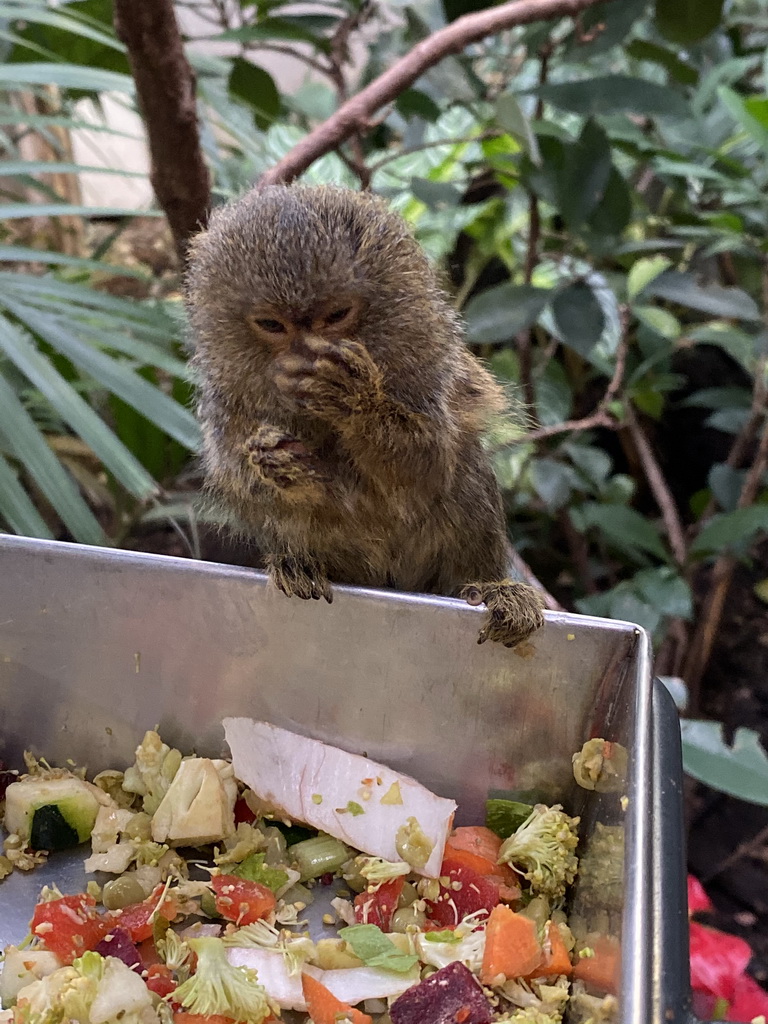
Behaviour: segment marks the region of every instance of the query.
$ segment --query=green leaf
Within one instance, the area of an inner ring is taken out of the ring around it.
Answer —
[[[16,534],[46,539],[53,539],[53,535],[28,496],[11,467],[0,452],[0,517]]]
[[[79,542],[98,545],[106,543],[105,535],[70,476],[58,460],[5,377],[0,376],[0,437],[6,450],[12,453],[34,480],[74,538]]]
[[[25,334],[6,319],[0,316],[0,348],[8,358],[48,400],[64,421],[78,434],[129,493],[142,500],[154,495],[158,489],[155,482],[138,461],[117,439],[107,425],[61,375]]]
[[[633,311],[638,320],[649,329],[665,339],[674,340],[680,336],[682,329],[679,321],[670,312],[659,307],[649,306],[634,306]]]
[[[700,555],[715,552],[720,552],[735,546],[742,546],[760,532],[768,530],[768,505],[755,505],[715,515],[703,528],[691,546],[690,550],[692,554]]]
[[[582,524],[581,530],[597,528],[621,548],[635,548],[666,560],[667,554],[661,542],[659,534],[654,526],[635,510],[625,505],[611,504],[585,503],[577,511]]]
[[[67,174],[100,173],[118,175],[122,177],[146,179],[146,172],[128,170],[120,167],[89,166],[71,162],[55,161],[10,160],[3,162],[3,176],[16,176],[31,175],[43,173],[50,174]]]
[[[580,12],[578,23],[567,45],[566,54],[566,61],[581,63],[609,50],[623,41],[637,21],[646,14],[647,0],[621,0],[621,4],[601,3]]]
[[[724,463],[719,463],[712,466],[708,475],[708,483],[713,496],[724,511],[728,512],[736,509],[746,475],[746,471],[736,469]]]
[[[237,56],[233,61],[228,83],[230,93],[248,104],[253,109],[255,125],[264,132],[275,120],[280,110],[280,96],[272,76],[262,68],[243,58]]]
[[[123,363],[88,345],[61,319],[17,302],[6,297],[4,303],[22,323],[39,335],[84,372],[97,380],[112,393],[118,396],[191,451],[198,450],[200,439],[199,427],[191,413],[157,388],[153,386]]]
[[[641,258],[634,263],[629,272],[627,279],[627,293],[630,300],[635,299],[656,277],[671,266],[671,261],[668,257],[661,255],[650,257]]]
[[[597,235],[610,236],[615,237],[621,235],[631,220],[632,214],[632,200],[628,185],[622,174],[612,165],[602,197],[597,206],[590,216],[587,222],[587,229]]]
[[[621,74],[599,76],[574,82],[551,83],[538,87],[534,92],[546,101],[565,110],[587,117],[618,113],[632,113],[643,116],[684,118],[690,114],[687,102],[680,93],[650,81]]]
[[[63,203],[10,203],[2,207],[2,215],[4,220],[38,217],[75,216],[90,218],[107,218],[136,217],[137,210],[119,207],[95,207]],[[141,216],[154,217],[162,217],[161,211],[143,210]]]
[[[537,165],[541,163],[541,156],[536,137],[531,129],[529,121],[522,109],[516,96],[510,92],[500,94],[496,102],[496,118],[498,122],[521,146],[529,155],[533,163]]]
[[[739,288],[725,288],[714,285],[700,286],[691,274],[668,270],[653,279],[643,292],[643,298],[651,295],[713,316],[758,322],[760,318],[760,312],[756,304],[748,294]]]
[[[713,788],[748,802],[768,806],[768,757],[761,746],[758,733],[749,729],[741,728],[736,730],[732,748],[725,744],[720,723],[709,721],[682,719],[681,724],[684,770],[691,777]]]
[[[222,32],[210,38],[218,42],[258,43],[260,41],[278,41],[307,43],[323,51],[328,51],[328,41],[324,39],[314,30],[317,26],[308,18],[300,16],[272,17],[260,18],[257,22]]]
[[[132,277],[140,279],[147,279],[148,275],[146,271],[128,266],[118,266],[107,264],[97,260],[84,259],[53,251],[39,250],[31,247],[12,245],[0,245],[0,263],[16,263],[31,262],[52,265],[61,265],[77,269],[94,271],[104,274],[111,274]]]
[[[756,142],[764,149],[768,149],[768,129],[764,123],[762,115],[757,116],[747,106],[737,92],[722,85],[717,91],[718,97],[725,106],[738,125]]]
[[[534,323],[554,294],[549,290],[526,285],[502,284],[486,290],[470,300],[464,310],[468,339],[475,344],[492,343],[509,340]]]
[[[626,52],[635,59],[652,62],[661,66],[677,81],[686,85],[695,85],[699,79],[699,74],[695,67],[681,59],[674,51],[662,46],[644,39],[635,39],[626,47]]]
[[[355,954],[368,966],[380,968],[398,973],[408,973],[418,962],[418,958],[413,955],[402,953],[394,944],[377,926],[369,924],[359,924],[339,929],[339,936],[350,944]]]
[[[448,182],[442,182],[420,177],[412,177],[410,181],[410,188],[413,195],[432,210],[438,211],[447,207],[457,207],[461,201],[461,193],[456,186]]]
[[[667,616],[684,618],[690,620],[693,614],[693,601],[690,587],[686,580],[671,566],[659,566],[653,568],[642,570],[635,574],[631,582],[632,587],[651,605]]]
[[[655,19],[658,30],[664,37],[675,43],[687,45],[701,41],[711,34],[720,24],[722,19],[724,0],[655,0]]]
[[[555,511],[565,505],[569,500],[574,479],[573,469],[555,459],[543,456],[533,460],[530,471],[532,485],[536,493],[546,506],[549,511]]]
[[[288,874],[282,869],[269,866],[265,864],[266,853],[252,853],[238,864],[221,864],[222,873],[235,875],[237,877],[261,884],[276,892],[285,886],[289,878]]]
[[[395,104],[397,111],[405,118],[418,117],[430,122],[437,121],[441,114],[440,109],[428,94],[420,90],[411,88],[400,94]]]
[[[130,75],[67,63],[31,63],[5,64],[0,66],[0,84],[6,86],[55,85],[65,88],[98,92],[119,92],[134,95],[134,82]]]
[[[592,289],[586,282],[578,281],[557,292],[552,304],[552,308],[555,324],[565,344],[583,356],[587,356],[600,339],[605,325],[605,318],[602,307]]]
[[[565,165],[559,177],[558,195],[560,212],[571,229],[579,227],[595,210],[603,197],[611,171],[611,153],[610,144],[604,131],[593,120],[588,120],[575,144],[567,148]]]

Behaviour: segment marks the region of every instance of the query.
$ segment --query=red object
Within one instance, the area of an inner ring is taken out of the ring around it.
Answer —
[[[688,902],[688,910],[689,918],[693,913],[711,911],[713,906],[702,885],[699,880],[694,877],[689,875],[687,880]]]
[[[455,962],[439,970],[405,992],[394,1001],[390,1008],[390,1016],[393,1024],[488,1024],[494,1019],[494,1012],[478,981],[465,965]]]
[[[145,901],[127,906],[113,914],[114,922],[123,930],[127,932],[135,943],[140,943],[152,937],[154,921],[158,917],[162,917],[169,921],[173,920],[178,912],[178,906],[172,895],[168,895],[161,901],[164,886],[157,887],[151,896]]]
[[[760,1015],[768,1016],[768,993],[745,972],[752,955],[750,945],[740,938],[703,925],[695,921],[690,921],[690,948],[691,982],[697,1014],[712,1017],[717,1001],[725,1001],[729,1006],[724,1018],[729,1021],[749,1021]],[[689,913],[712,910],[712,904],[698,880],[689,875],[688,884]]]
[[[383,932],[389,932],[391,928],[391,922],[404,886],[404,877],[399,877],[383,883],[374,893],[364,892],[355,897],[354,904],[355,919],[357,923],[377,925]]]
[[[441,880],[440,893],[437,902],[427,901],[427,914],[430,919],[437,922],[443,927],[454,928],[465,917],[479,910],[491,911],[500,901],[498,884],[466,866],[453,863],[446,858],[443,862],[439,878],[448,880],[448,885],[443,885]]]
[[[212,876],[211,882],[215,895],[216,908],[223,917],[240,925],[251,924],[263,918],[275,909],[277,900],[273,892],[267,886],[231,875]]]
[[[148,989],[162,998],[171,994],[176,989],[176,983],[169,968],[163,964],[153,964],[148,968],[145,981]]]
[[[40,941],[43,948],[55,953],[64,964],[70,964],[85,952],[93,949],[114,925],[114,919],[109,915],[102,915],[97,911],[94,898],[85,894],[63,896],[57,899],[36,905],[29,929]]]
[[[243,797],[239,797],[236,801],[234,808],[234,819],[236,824],[243,823],[251,824],[255,821],[257,816],[254,814]]]

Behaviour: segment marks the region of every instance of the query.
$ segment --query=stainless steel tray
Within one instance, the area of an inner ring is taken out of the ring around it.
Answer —
[[[185,750],[214,756],[226,753],[220,721],[226,714],[259,717],[391,764],[459,803],[458,824],[481,821],[485,798],[498,792],[561,801],[584,818],[586,843],[596,822],[626,825],[625,900],[618,928],[623,948],[620,1019],[628,1024],[659,1024],[690,1019],[686,904],[682,825],[679,730],[674,705],[662,687],[651,682],[648,636],[632,624],[553,613],[531,643],[519,651],[474,643],[482,611],[451,599],[338,588],[332,605],[286,599],[252,571],[178,559],[0,536],[0,758],[19,765],[25,747],[59,764],[70,758],[92,770],[127,765],[144,730],[159,725],[164,738]],[[586,793],[573,784],[570,755],[595,734],[627,745],[631,757],[626,810],[617,795]],[[15,876],[0,885],[0,944],[20,939],[44,875]],[[579,913],[578,886],[573,909]]]

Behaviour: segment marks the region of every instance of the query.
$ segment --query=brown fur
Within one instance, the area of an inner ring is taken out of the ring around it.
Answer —
[[[467,599],[488,605],[490,619],[480,635],[513,646],[543,623],[540,598],[531,587],[506,579],[505,530],[500,494],[480,435],[505,405],[501,388],[465,347],[459,322],[438,286],[436,275],[402,220],[374,195],[330,187],[274,187],[255,192],[214,212],[209,228],[194,239],[186,285],[199,386],[199,413],[204,435],[204,465],[209,492],[262,547],[272,581],[287,594],[306,598],[331,597],[329,581],[457,596],[473,580]]]

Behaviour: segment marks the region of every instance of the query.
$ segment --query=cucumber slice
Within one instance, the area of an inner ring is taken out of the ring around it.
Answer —
[[[65,849],[86,841],[91,834],[100,804],[92,785],[73,776],[51,779],[40,779],[32,776],[10,785],[6,792],[5,826],[7,830],[20,836],[23,841],[34,849],[49,850]]]

